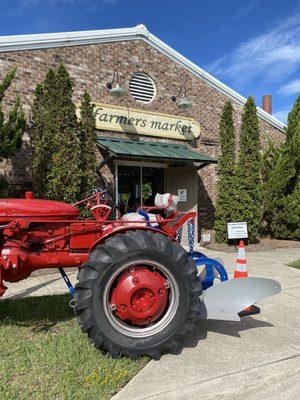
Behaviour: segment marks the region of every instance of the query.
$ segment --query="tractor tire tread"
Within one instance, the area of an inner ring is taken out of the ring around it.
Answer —
[[[76,284],[75,303],[75,311],[77,315],[78,322],[83,332],[87,333],[90,340],[96,348],[103,349],[109,352],[113,358],[117,358],[121,356],[127,356],[132,359],[135,359],[145,355],[157,360],[166,352],[174,354],[180,353],[184,345],[184,336],[193,331],[195,323],[201,316],[202,309],[199,298],[202,292],[202,287],[194,264],[189,258],[187,253],[180,244],[174,241],[162,233],[153,233],[152,231],[130,230],[125,233],[120,233],[108,238],[103,244],[93,250],[88,261],[83,266],[79,272],[78,277],[79,282]],[[113,343],[110,338],[105,336],[97,324],[93,314],[93,297],[92,292],[100,273],[105,269],[109,268],[111,261],[118,256],[122,256],[131,252],[150,249],[148,248],[153,248],[160,253],[166,253],[173,261],[182,263],[182,271],[188,283],[189,291],[189,308],[186,313],[185,319],[176,333],[163,343],[155,348],[150,348],[145,351],[141,351],[137,349],[129,349]]]

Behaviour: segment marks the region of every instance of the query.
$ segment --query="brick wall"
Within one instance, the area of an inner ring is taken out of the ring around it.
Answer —
[[[27,116],[30,117],[30,109],[36,84],[43,80],[49,67],[56,68],[62,61],[76,83],[74,94],[74,101],[79,102],[85,89],[89,91],[94,102],[115,103],[120,101],[110,98],[105,84],[111,80],[114,69],[118,68],[120,84],[128,89],[128,83],[130,75],[139,71],[149,74],[156,84],[157,94],[155,98],[150,104],[144,105],[135,101],[130,95],[121,100],[121,105],[177,115],[183,114],[171,100],[171,96],[177,93],[180,86],[184,84],[187,89],[187,97],[193,101],[194,107],[186,113],[197,120],[201,127],[201,137],[191,144],[193,148],[217,158],[219,154],[218,133],[218,126],[222,110],[226,97],[144,42],[139,40],[90,45],[76,46],[48,49],[6,52],[0,53],[0,79],[13,67],[18,66],[17,76],[4,101],[5,109],[12,104],[17,93],[19,93]],[[212,228],[214,221],[214,206],[216,198],[217,167],[212,165],[199,170],[199,198],[200,226],[208,229]],[[23,147],[12,160],[0,163],[0,176],[4,174],[12,184],[30,186],[30,141],[26,133]],[[262,146],[269,137],[279,144],[283,139],[282,132],[261,119],[260,124]],[[234,120],[237,132],[241,122],[241,107],[234,104]],[[110,179],[110,170],[106,169],[105,176]],[[143,140],[157,140],[144,136]],[[127,135],[132,139],[136,135]],[[164,138],[159,140],[168,141]]]

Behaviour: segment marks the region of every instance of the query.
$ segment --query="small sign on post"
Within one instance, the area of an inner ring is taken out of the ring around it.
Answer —
[[[202,234],[202,241],[205,243],[210,243],[211,241],[211,234],[209,233],[205,233],[207,234]]]
[[[227,227],[228,239],[244,239],[248,238],[247,223],[248,222],[229,222],[228,224],[227,222]]]
[[[178,193],[179,201],[184,202],[188,201],[187,200],[187,189],[178,189]]]

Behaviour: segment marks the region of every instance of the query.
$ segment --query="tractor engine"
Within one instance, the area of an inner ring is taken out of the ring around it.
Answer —
[[[78,267],[87,259],[89,248],[92,243],[99,238],[101,228],[95,220],[78,220],[80,210],[75,206],[62,202],[46,200],[34,199],[32,192],[27,192],[24,199],[0,199],[0,292],[1,290],[1,280],[16,282],[29,276],[34,270],[42,268],[71,267]]]

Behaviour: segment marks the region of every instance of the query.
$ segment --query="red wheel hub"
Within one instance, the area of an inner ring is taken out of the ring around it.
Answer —
[[[117,280],[117,284],[112,288],[110,302],[110,307],[117,316],[123,320],[126,320],[135,325],[146,325],[151,323],[158,319],[162,314],[166,307],[168,299],[168,281],[160,272],[151,270],[146,267],[136,266],[124,271]]]

